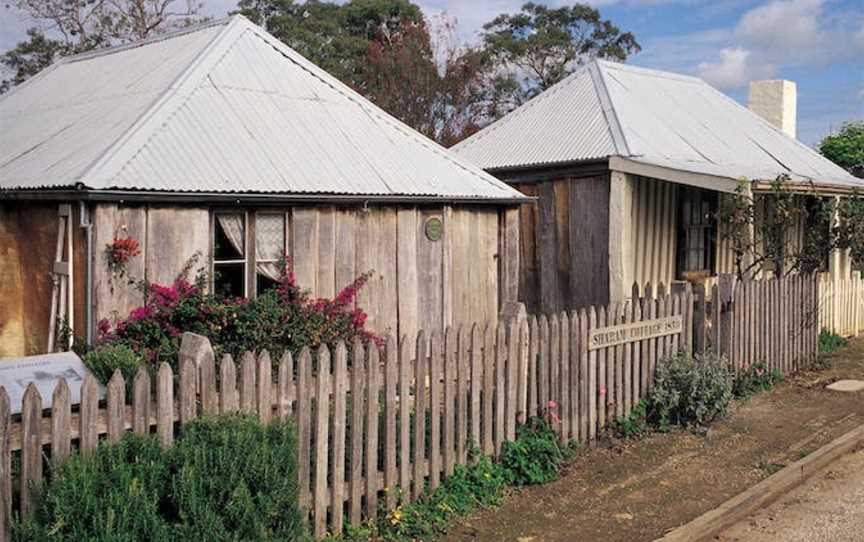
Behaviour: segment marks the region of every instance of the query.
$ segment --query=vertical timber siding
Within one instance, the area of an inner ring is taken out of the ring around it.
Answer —
[[[427,330],[443,330],[446,326],[475,321],[495,321],[502,303],[516,300],[518,254],[514,254],[520,234],[516,208],[431,206],[425,207],[368,207],[299,206],[291,208],[266,207],[266,213],[286,212],[286,254],[292,261],[299,284],[316,297],[331,297],[362,273],[371,272],[370,279],[358,296],[358,305],[368,313],[367,327],[377,333],[414,336],[422,323]],[[170,284],[190,257],[199,252],[203,256],[197,267],[208,267],[211,250],[211,208],[129,206],[113,204],[97,204],[94,210],[94,280],[95,320],[124,318],[143,301],[137,290],[115,279],[112,290],[103,250],[122,226],[142,244],[142,254],[128,262],[128,277]],[[442,239],[433,242],[426,237],[426,222],[436,217],[444,224]],[[247,238],[251,246],[253,214],[247,216]],[[238,207],[238,212],[257,210]],[[255,272],[249,263],[246,274]]]
[[[526,304],[530,312],[552,312],[595,304],[606,304],[609,300],[609,174],[603,174],[598,176],[517,183],[513,186],[526,195],[539,197],[538,202],[520,207],[520,253],[519,300]]]

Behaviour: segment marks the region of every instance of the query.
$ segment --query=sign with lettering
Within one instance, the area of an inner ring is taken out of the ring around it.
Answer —
[[[17,358],[0,359],[0,386],[4,387],[9,397],[12,414],[21,412],[23,397],[27,387],[30,383],[34,383],[42,398],[43,408],[50,408],[52,404],[52,397],[57,382],[61,377],[66,379],[70,394],[70,403],[74,405],[80,403],[80,392],[84,377],[90,372],[84,365],[78,355],[72,352],[57,353]],[[100,397],[104,397],[104,388],[100,386]]]
[[[681,333],[683,329],[683,320],[682,315],[674,316],[640,322],[631,323],[605,327],[592,330],[589,334],[588,351],[607,347],[620,345],[643,340]]]

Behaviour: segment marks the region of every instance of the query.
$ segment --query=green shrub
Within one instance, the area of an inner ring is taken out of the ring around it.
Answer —
[[[746,398],[760,392],[769,390],[776,384],[783,380],[783,374],[777,369],[769,370],[764,363],[758,363],[751,366],[746,370],[739,373],[735,376],[733,386],[733,393],[736,398]]]
[[[51,470],[50,478],[37,501],[34,517],[16,526],[14,539],[24,541],[74,541],[83,540],[124,541],[151,540],[156,542],[172,540],[172,530],[162,511],[170,483],[170,467],[156,438],[127,434],[117,445],[101,445],[95,454],[89,457],[74,455],[59,467]]]
[[[455,466],[453,475],[444,480],[441,486],[420,500],[405,506],[400,506],[382,516],[377,529],[378,539],[389,542],[412,540],[430,540],[446,532],[454,518],[465,515],[479,507],[493,506],[500,502],[506,482],[502,469],[487,457],[480,457],[475,464]],[[361,535],[357,540],[367,540],[369,533],[357,533]]]
[[[726,360],[714,354],[693,357],[688,354],[680,353],[658,364],[655,375],[654,387],[649,395],[648,411],[651,422],[663,428],[673,425],[693,426],[707,424],[725,413],[732,398],[733,378]]]
[[[559,444],[558,437],[548,422],[541,418],[530,418],[527,423],[518,427],[516,441],[504,443],[501,453],[500,462],[505,471],[506,480],[509,485],[519,486],[546,483],[556,479],[562,462],[566,459],[567,450]]]
[[[176,530],[179,537],[186,540],[294,540],[302,530],[304,520],[298,509],[297,444],[293,426],[290,422],[279,421],[263,426],[253,419],[236,416],[200,420],[184,427],[182,437],[173,450],[172,459],[175,469],[171,485],[171,495],[179,521]]]
[[[297,540],[303,535],[304,519],[298,508],[296,441],[293,425],[286,421],[277,421],[265,427],[250,417],[231,416],[197,420],[187,425],[174,447],[163,451],[154,436],[127,435],[117,444],[102,444],[93,455],[85,457],[75,455],[59,467],[52,469],[37,501],[37,508],[33,518],[15,525],[15,539],[38,541],[172,541]]]
[[[135,375],[140,367],[144,364],[144,360],[128,346],[123,344],[106,344],[85,354],[83,362],[100,382],[107,384],[116,369],[120,370],[126,383],[127,391],[130,390]]]
[[[652,428],[649,422],[648,401],[643,399],[634,405],[630,413],[627,417],[616,420],[612,425],[612,430],[618,437],[625,438],[639,438],[650,432]]]
[[[829,354],[840,348],[847,347],[848,341],[842,337],[826,329],[823,329],[820,334],[819,339],[819,352],[822,354]]]

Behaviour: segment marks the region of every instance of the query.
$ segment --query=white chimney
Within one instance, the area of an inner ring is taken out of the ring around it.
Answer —
[[[752,81],[749,86],[748,103],[749,109],[759,115],[791,137],[796,139],[797,93],[796,85],[793,81],[781,80]]]

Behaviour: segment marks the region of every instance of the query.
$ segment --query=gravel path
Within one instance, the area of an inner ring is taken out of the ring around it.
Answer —
[[[859,542],[864,540],[864,448],[840,459],[815,475],[809,481],[764,510],[760,511],[723,533],[717,540],[724,542]]]

